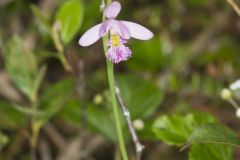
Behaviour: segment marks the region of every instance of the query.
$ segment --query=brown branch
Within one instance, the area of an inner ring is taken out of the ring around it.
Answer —
[[[119,102],[121,109],[125,118],[127,122],[129,131],[132,137],[133,141],[135,145],[136,153],[136,160],[141,160],[142,154],[144,147],[140,142],[135,130],[134,129],[131,119],[131,116],[129,111],[125,105],[123,100],[120,94],[120,90],[118,86],[116,84],[115,89],[115,93]]]
[[[239,7],[234,0],[227,0],[227,1],[232,7],[239,16],[240,16],[240,8]]]

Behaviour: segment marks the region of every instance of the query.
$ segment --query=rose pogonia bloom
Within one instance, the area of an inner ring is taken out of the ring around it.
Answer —
[[[114,63],[118,63],[122,61],[128,60],[132,53],[130,49],[126,46],[125,45],[131,37],[136,39],[143,40],[148,40],[152,38],[153,37],[153,33],[151,31],[144,27],[138,24],[133,22],[117,20],[115,19],[119,13],[121,9],[121,5],[119,2],[115,1],[109,5],[105,8],[104,13],[106,17],[107,20],[102,23],[98,24],[87,31],[85,32],[79,40],[79,44],[82,46],[88,46],[94,43],[102,37],[106,35],[108,33],[110,33],[110,36],[108,44],[109,48],[106,54],[107,58]]]

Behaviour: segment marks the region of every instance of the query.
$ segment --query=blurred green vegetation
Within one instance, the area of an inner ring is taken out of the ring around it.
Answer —
[[[1,0],[0,5],[0,127],[0,159],[7,160],[18,159],[22,160],[33,159],[31,149],[36,148],[38,160],[47,155],[51,159],[96,159],[111,160],[118,157],[117,139],[116,135],[106,72],[105,57],[100,41],[87,48],[83,48],[78,45],[78,39],[87,29],[101,22],[100,0],[41,0],[36,1],[26,0]],[[229,85],[239,77],[240,72],[239,35],[239,18],[225,0],[173,0],[169,1],[165,0],[121,0],[122,10],[118,19],[134,21],[147,27],[154,33],[154,38],[146,42],[132,39],[127,44],[134,54],[128,61],[115,65],[116,81],[120,88],[122,97],[131,114],[133,122],[142,121],[144,126],[136,129],[141,141],[145,147],[142,159],[151,160],[165,159],[170,160],[182,159],[197,160],[227,160],[240,159],[240,151],[232,148],[239,145],[239,120],[235,115],[234,109],[220,97],[221,90]],[[121,115],[129,157],[135,157],[134,146],[125,121]],[[182,146],[191,147],[179,152]]]

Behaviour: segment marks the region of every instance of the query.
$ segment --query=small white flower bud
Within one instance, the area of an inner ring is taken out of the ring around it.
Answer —
[[[236,111],[236,115],[239,119],[240,117],[240,109],[239,107]]]
[[[225,100],[227,100],[231,98],[232,96],[232,92],[228,89],[226,88],[222,90],[221,93],[221,97]]]
[[[101,104],[103,100],[103,98],[101,94],[96,94],[98,95],[95,95],[93,100],[95,104]]]
[[[137,130],[142,130],[144,127],[144,123],[141,119],[137,119],[133,121],[133,127]]]

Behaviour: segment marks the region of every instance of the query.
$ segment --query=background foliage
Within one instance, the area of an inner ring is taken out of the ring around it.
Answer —
[[[128,45],[132,49],[133,55],[127,62],[115,65],[116,80],[120,88],[122,96],[131,114],[133,122],[141,141],[145,146],[143,159],[150,160],[164,159],[169,160],[229,160],[240,159],[239,120],[235,115],[235,110],[228,103],[221,99],[220,93],[223,88],[227,87],[239,77],[240,58],[239,49],[239,18],[225,0],[161,0],[121,0],[122,8],[119,19],[135,21],[151,29],[154,33],[154,38],[146,42],[131,40]],[[100,41],[88,48],[83,48],[78,45],[78,39],[87,29],[101,21],[100,0],[41,0],[36,1],[26,0],[1,0],[0,5],[0,146],[1,159],[6,160],[17,159],[26,160],[31,158],[32,152],[36,152],[37,158],[45,160],[50,159],[66,160],[77,159],[99,159],[110,160],[119,158],[119,152],[116,146],[116,137],[106,73],[105,58]],[[134,154],[133,144],[124,119],[122,119],[125,138],[127,142],[129,155],[133,160]],[[236,100],[240,97],[236,92]]]

